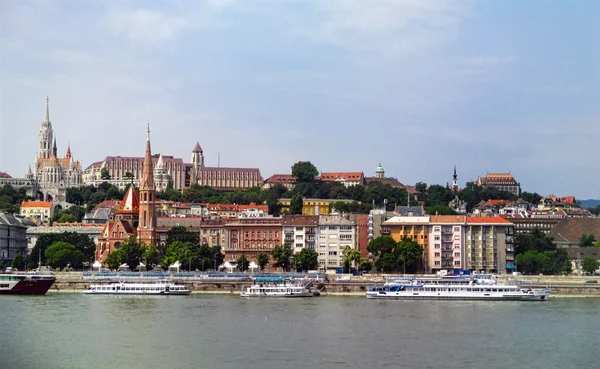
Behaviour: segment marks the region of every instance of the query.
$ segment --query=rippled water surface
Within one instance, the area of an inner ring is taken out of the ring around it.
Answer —
[[[325,297],[310,299],[283,299],[249,300],[231,296],[195,295],[185,297],[167,296],[86,296],[78,294],[51,293],[41,297],[0,296],[0,368],[362,368],[594,368],[600,366],[600,356],[598,347],[600,299],[553,299],[545,303],[501,302],[397,301],[368,300],[358,297]]]

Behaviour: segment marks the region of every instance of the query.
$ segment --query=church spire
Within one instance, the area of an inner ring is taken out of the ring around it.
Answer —
[[[54,137],[54,141],[52,150],[52,154],[54,158],[55,158],[59,157],[57,155],[57,150],[56,137]]]
[[[72,156],[70,148],[70,142],[68,143],[68,147],[65,157],[67,159],[71,159]]]
[[[155,197],[156,190],[155,189],[153,162],[151,152],[149,123],[148,123],[146,149],[142,170],[142,175],[140,180],[139,193],[140,206],[139,207],[139,224],[137,230],[138,240],[147,245],[155,245],[156,237]]]
[[[142,175],[140,183],[140,190],[150,190],[154,191],[155,187],[154,188],[153,163],[151,154],[150,133],[149,123],[148,125],[147,132],[147,139],[145,156],[142,169]]]
[[[50,123],[49,112],[49,99],[47,95],[46,102],[45,114],[44,118],[43,123]]]

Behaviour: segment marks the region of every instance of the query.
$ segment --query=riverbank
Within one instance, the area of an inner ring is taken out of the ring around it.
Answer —
[[[522,286],[526,288],[549,288],[552,292],[551,297],[575,297],[579,298],[584,297],[589,297],[600,298],[600,284],[587,284],[585,281],[577,283],[547,283],[523,280]],[[249,282],[231,281],[224,282],[216,281],[197,281],[175,280],[179,284],[184,284],[195,294],[238,295],[242,288],[250,284]],[[363,296],[370,285],[377,284],[376,282],[356,280],[358,281],[330,282],[321,285],[322,296]],[[89,288],[91,284],[107,284],[111,281],[101,280],[85,280],[82,278],[74,278],[73,274],[67,277],[57,275],[57,280],[49,291],[50,292],[78,293]]]

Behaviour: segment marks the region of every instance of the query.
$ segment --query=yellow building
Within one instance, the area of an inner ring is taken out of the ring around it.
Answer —
[[[327,215],[331,213],[331,205],[336,202],[340,202],[351,203],[355,200],[341,199],[326,199],[304,198],[303,200],[302,215]],[[291,198],[282,198],[278,201],[281,206],[281,213],[289,213]]]
[[[427,272],[431,269],[427,262],[429,259],[429,217],[400,216],[390,218],[390,219],[381,224],[381,234],[390,236],[397,242],[398,242],[405,237],[407,237],[418,243],[423,249],[423,254],[421,270]]]

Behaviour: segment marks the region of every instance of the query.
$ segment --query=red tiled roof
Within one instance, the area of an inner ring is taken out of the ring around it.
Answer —
[[[96,210],[102,208],[118,208],[120,201],[118,200],[105,200],[95,206],[93,210]]]
[[[282,226],[317,226],[319,223],[319,216],[299,215],[284,215],[282,218]]]
[[[506,204],[506,201],[504,200],[493,200],[491,199],[487,201],[487,205],[490,206],[494,206],[502,204]]]
[[[0,178],[8,178],[6,179],[12,178],[8,173],[4,172],[0,172]]]
[[[292,184],[296,183],[297,179],[296,177],[291,175],[292,174],[275,174],[264,180],[264,183],[290,183]]]
[[[323,181],[332,181],[338,178],[342,178],[347,181],[355,181],[360,180],[364,178],[363,173],[364,172],[322,172],[320,178]]]
[[[441,215],[437,216],[431,216],[430,219],[430,223],[464,223],[466,219],[466,216],[454,215]]]
[[[499,217],[466,217],[467,224],[468,223],[475,223],[494,224],[511,224],[511,222],[506,219]]]
[[[23,202],[20,206],[22,208],[51,208],[52,206],[52,202],[42,201],[25,201],[27,202]]]
[[[260,173],[259,169],[257,168],[237,168],[217,167],[205,167],[201,170],[203,171],[218,172],[235,172],[256,173]]]

